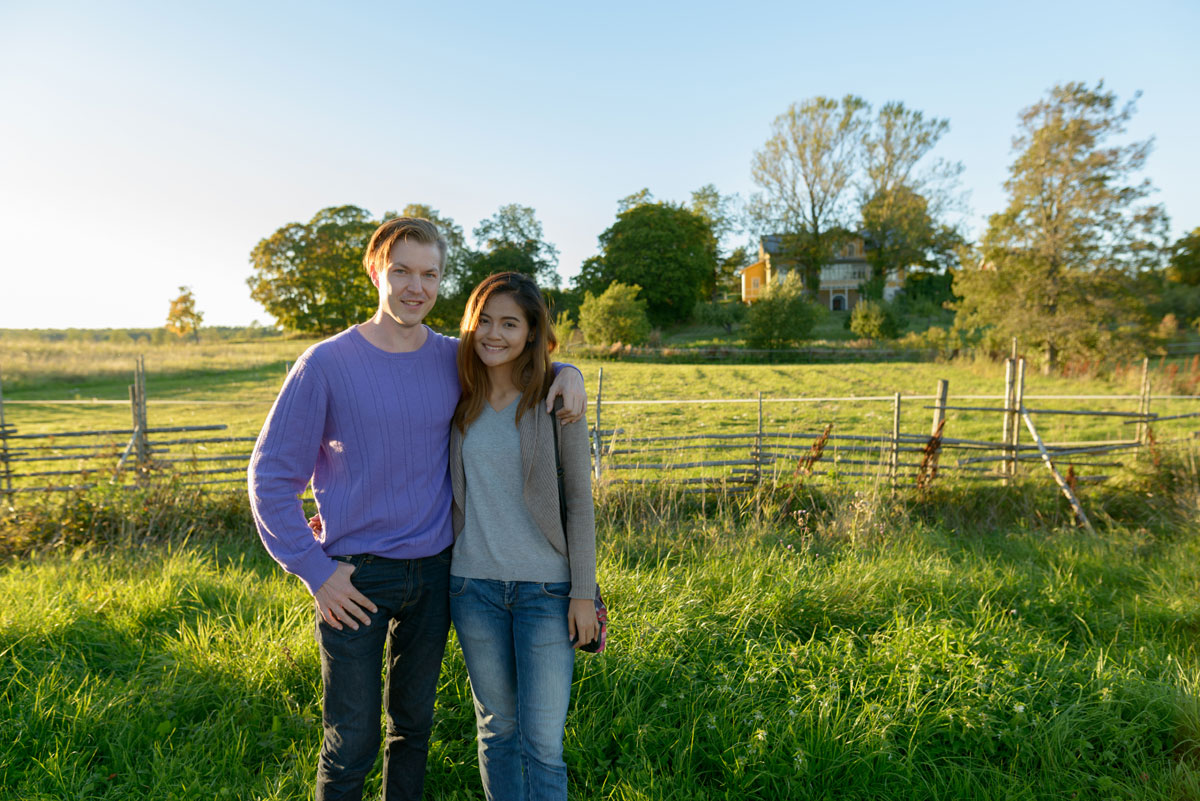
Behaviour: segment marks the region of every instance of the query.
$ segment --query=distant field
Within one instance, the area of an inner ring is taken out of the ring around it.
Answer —
[[[602,394],[601,426],[621,432],[607,441],[618,449],[635,437],[707,433],[748,433],[758,425],[757,393],[762,392],[765,431],[814,432],[833,422],[837,433],[884,437],[892,430],[892,393],[902,393],[901,431],[926,435],[930,428],[930,400],[939,379],[949,380],[950,406],[996,406],[999,400],[969,400],[965,396],[1001,396],[1004,387],[1003,365],[985,361],[816,364],[662,364],[613,360],[573,359],[585,375],[591,400],[589,416],[594,423],[596,394]],[[151,427],[225,424],[229,436],[256,436],[291,362],[312,342],[308,340],[268,340],[242,343],[154,346],[139,344],[23,342],[0,338],[0,366],[6,401],[6,419],[24,433],[129,428],[128,389],[136,355],[145,355]],[[1030,371],[1026,383],[1028,407],[1135,411],[1136,400],[1036,400],[1037,395],[1095,395],[1136,394],[1140,372],[1130,368],[1113,379],[1046,377]],[[1118,418],[1038,416],[1044,438],[1057,441],[1130,438],[1133,428]],[[1001,422],[999,413],[950,409],[947,416],[946,436],[995,441],[1000,438]],[[171,458],[249,452],[248,443],[173,447]],[[1188,436],[1200,426],[1196,418],[1161,423],[1156,429],[1158,439]],[[1155,400],[1153,410],[1163,415],[1199,411],[1198,400]],[[1156,392],[1180,391],[1163,370],[1155,367]],[[730,456],[700,450],[678,455],[689,460]],[[665,400],[706,401],[697,403],[639,403]],[[816,402],[796,400],[816,398],[843,398]],[[124,447],[116,436],[112,447]]]

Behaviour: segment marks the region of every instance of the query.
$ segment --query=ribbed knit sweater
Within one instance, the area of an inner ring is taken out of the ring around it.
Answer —
[[[295,364],[267,418],[249,463],[249,493],[255,521],[266,549],[285,570],[300,577],[313,593],[335,572],[331,556],[367,553],[390,558],[421,558],[441,552],[453,543],[449,457],[450,422],[460,395],[455,359],[458,341],[428,330],[425,344],[414,352],[392,353],[376,348],[353,327],[309,348]],[[311,480],[324,531],[318,541],[309,530],[299,498]]]

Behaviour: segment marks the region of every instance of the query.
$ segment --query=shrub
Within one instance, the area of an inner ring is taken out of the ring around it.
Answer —
[[[606,344],[616,342],[640,344],[646,341],[650,331],[650,326],[646,312],[646,302],[638,298],[641,287],[614,282],[598,297],[588,291],[580,308],[579,326],[589,344]]]
[[[850,318],[850,328],[852,332],[861,337],[872,339],[895,339],[899,334],[899,326],[894,313],[885,302],[865,299],[857,304],[852,311]]]
[[[800,276],[792,272],[782,284],[769,286],[764,294],[749,309],[745,326],[747,344],[753,348],[784,348],[806,339],[824,312],[823,308],[809,301],[803,291]]]
[[[739,301],[713,301],[697,304],[694,313],[695,319],[702,324],[723,327],[727,333],[731,333],[735,324],[741,323],[746,319],[747,311],[746,305]]]

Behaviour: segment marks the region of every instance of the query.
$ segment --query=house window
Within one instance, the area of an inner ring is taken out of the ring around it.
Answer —
[[[751,288],[755,290],[759,289],[759,278],[754,276],[751,280]]]

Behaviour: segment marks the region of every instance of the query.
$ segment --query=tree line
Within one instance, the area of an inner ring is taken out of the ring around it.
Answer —
[[[435,221],[451,245],[441,293],[429,321],[440,328],[455,328],[469,290],[487,274],[510,269],[535,276],[559,309],[595,337],[629,341],[697,317],[729,328],[741,324],[748,344],[783,348],[807,337],[819,314],[813,306],[823,267],[850,241],[863,241],[869,271],[855,323],[876,337],[897,333],[896,305],[881,301],[888,278],[905,273],[903,301],[921,297],[954,310],[954,326],[938,335],[994,349],[1014,335],[1041,352],[1047,370],[1080,355],[1118,355],[1146,346],[1168,318],[1185,325],[1200,317],[1200,229],[1169,244],[1166,210],[1150,201],[1154,188],[1141,176],[1153,141],[1123,142],[1138,97],[1122,103],[1103,83],[1057,85],[1019,114],[1003,209],[991,215],[979,242],[967,242],[961,221],[966,209],[961,183],[963,164],[938,158],[935,151],[951,124],[894,100],[875,109],[860,96],[816,97],[793,104],[772,122],[769,138],[750,160],[757,192],[748,199],[722,194],[710,183],[682,202],[658,200],[646,188],[618,201],[615,221],[598,236],[599,253],[582,264],[571,288],[560,286],[557,249],[547,241],[533,207],[506,204],[473,229],[470,243],[459,223],[427,204],[412,203],[397,213]],[[286,330],[326,336],[371,315],[375,294],[361,276],[361,254],[374,228],[397,211],[377,218],[355,205],[322,209],[307,223],[289,223],[258,243],[251,255],[250,293]],[[738,272],[754,260],[759,236],[778,236],[784,262],[794,266],[790,280],[772,280],[764,299],[748,310],[716,301],[739,293]]]

